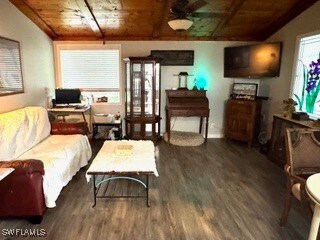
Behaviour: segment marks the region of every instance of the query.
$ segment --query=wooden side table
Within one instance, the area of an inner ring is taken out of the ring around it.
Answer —
[[[285,134],[286,128],[315,128],[313,125],[313,121],[309,120],[305,121],[300,121],[289,118],[286,118],[281,115],[283,114],[277,114],[273,116],[272,131],[272,133],[269,145],[268,154],[268,159],[283,168],[286,163],[285,137]],[[317,136],[316,137],[318,140]]]
[[[306,186],[306,191],[308,195],[315,204],[315,206],[311,225],[308,240],[315,240],[317,239],[318,231],[320,223],[320,173],[318,173],[311,176],[307,179]]]
[[[248,147],[252,147],[256,143],[258,142],[258,136],[260,131],[261,109],[262,105],[262,101],[260,100],[251,101],[245,100],[230,99],[227,103],[226,112],[225,139],[230,140],[235,140],[247,142]]]

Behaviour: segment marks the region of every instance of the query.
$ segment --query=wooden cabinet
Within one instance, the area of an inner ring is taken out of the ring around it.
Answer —
[[[247,142],[250,148],[257,139],[259,132],[260,128],[261,110],[261,100],[251,101],[230,99],[227,103],[226,113],[226,117],[225,136],[227,140],[232,139]]]
[[[271,138],[269,142],[268,149],[268,159],[273,162],[282,167],[286,164],[286,159],[285,138],[285,134],[286,128],[313,128],[312,125],[313,121],[300,121],[287,118],[283,117],[280,115],[274,115],[273,118],[272,133]]]
[[[125,116],[126,138],[138,140],[152,140],[154,141],[160,139],[160,98],[161,94],[160,83],[160,59],[148,57],[131,57],[126,59],[125,58],[126,70],[125,93]]]

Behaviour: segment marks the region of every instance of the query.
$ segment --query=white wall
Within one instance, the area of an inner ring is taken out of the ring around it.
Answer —
[[[267,125],[263,126],[268,130],[268,137],[271,133],[272,118],[273,114],[281,113],[283,106],[282,101],[289,98],[290,90],[291,83],[295,52],[296,39],[298,35],[312,32],[320,30],[320,20],[319,16],[320,8],[320,3],[319,1],[294,19],[273,35],[266,42],[277,41],[283,41],[283,47],[281,65],[280,77],[278,78],[266,79],[260,82],[263,87],[269,94],[269,99],[264,110],[267,120]]]
[[[107,42],[121,44],[122,58],[137,56],[149,56],[151,50],[194,50],[195,55],[194,62],[194,66],[161,66],[161,88],[162,92],[161,99],[161,132],[165,132],[165,112],[164,110],[166,103],[165,89],[178,88],[178,78],[172,75],[182,72],[187,72],[196,76],[189,78],[191,87],[195,77],[202,76],[207,80],[207,96],[209,100],[210,108],[209,137],[223,137],[224,129],[224,116],[225,102],[229,97],[233,80],[228,78],[223,78],[224,47],[238,45],[244,43],[234,42],[221,42],[205,41],[201,42],[181,41],[129,41],[113,42]],[[199,127],[199,118],[177,118],[176,122],[173,118],[171,123],[175,122],[173,129],[173,130],[194,131],[198,131]],[[94,106],[93,112],[106,113],[116,113],[119,106],[101,105],[100,107]],[[124,104],[121,107],[121,113],[124,117]],[[122,64],[123,80],[124,78],[124,64]]]
[[[37,105],[46,106],[46,100],[45,87],[52,89],[54,89],[54,70],[53,57],[52,42],[50,38],[44,33],[32,22],[26,17],[14,6],[7,0],[0,0],[0,36],[18,41],[20,42],[22,63],[22,70],[25,93],[6,96],[0,96],[0,112],[4,112],[30,105]]]

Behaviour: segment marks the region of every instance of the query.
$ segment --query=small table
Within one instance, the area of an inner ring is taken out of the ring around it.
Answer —
[[[98,123],[96,122],[92,124],[93,131],[93,135],[92,137],[94,141],[95,139],[96,134],[97,136],[99,126],[102,126],[115,127],[119,130],[115,131],[115,139],[120,140],[122,139],[122,120],[116,120],[118,121],[107,123]]]
[[[87,180],[89,182],[92,175],[93,181],[94,205],[91,207],[95,207],[97,198],[146,198],[146,203],[148,207],[150,206],[149,201],[149,175],[158,176],[158,173],[156,168],[155,151],[154,145],[152,141],[145,141],[121,140],[119,141],[105,141],[104,144],[93,161],[86,174]],[[146,191],[146,195],[144,196],[127,195],[115,196],[98,195],[102,183],[119,179],[125,179],[134,181],[142,185]],[[120,145],[133,145],[133,153],[129,156],[119,156],[115,154],[115,148]],[[131,176],[133,175],[142,175],[146,176],[146,182]],[[96,182],[96,177],[99,175],[104,175],[104,178],[100,182]]]
[[[10,174],[10,173],[14,171],[14,168],[0,168],[0,181]]]
[[[320,221],[320,172],[309,177],[306,182],[306,191],[308,195],[315,204],[315,206],[312,221],[308,240],[316,240],[318,232]]]

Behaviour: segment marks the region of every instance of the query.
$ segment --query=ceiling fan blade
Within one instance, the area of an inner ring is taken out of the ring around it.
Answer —
[[[208,3],[204,0],[196,0],[195,2],[191,3],[190,3],[184,7],[184,11],[187,13],[192,13],[199,9],[207,4]]]
[[[174,12],[180,12],[184,11],[187,6],[188,4],[189,6],[189,1],[187,0],[176,0],[171,6],[171,11]]]
[[[218,13],[206,12],[194,12],[189,15],[189,16],[194,18],[198,18],[202,19],[207,18],[220,18],[224,16],[226,14],[222,13]]]

